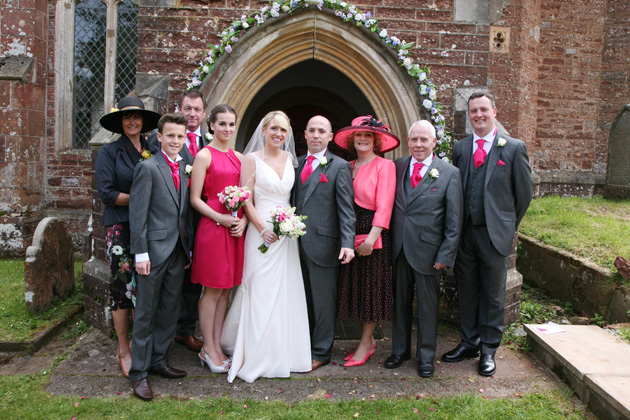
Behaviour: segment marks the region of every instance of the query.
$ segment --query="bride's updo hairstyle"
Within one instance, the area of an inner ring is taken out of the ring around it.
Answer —
[[[271,121],[275,119],[277,125],[282,128],[289,132],[291,131],[290,122],[289,118],[284,112],[280,111],[271,111],[265,115],[262,121],[262,128],[266,128]]]
[[[215,123],[217,119],[217,115],[220,113],[232,113],[235,117],[235,124],[238,120],[238,116],[236,112],[230,105],[224,104],[219,104],[214,107],[207,118],[206,123],[207,123],[208,131],[213,133],[213,130],[211,128],[211,123]]]

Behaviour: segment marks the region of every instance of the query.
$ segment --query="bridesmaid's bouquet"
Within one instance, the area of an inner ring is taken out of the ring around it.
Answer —
[[[308,217],[304,215],[296,215],[295,213],[296,207],[289,207],[285,208],[278,206],[271,213],[271,221],[273,225],[273,232],[279,236],[288,236],[291,238],[297,238],[306,234],[305,228],[306,226],[302,221]],[[267,253],[270,244],[264,243],[257,248],[262,253]]]
[[[237,213],[239,209],[243,207],[247,201],[251,198],[251,193],[249,187],[227,186],[223,191],[217,194],[219,201],[227,207],[227,209],[231,211],[233,217],[237,217]]]

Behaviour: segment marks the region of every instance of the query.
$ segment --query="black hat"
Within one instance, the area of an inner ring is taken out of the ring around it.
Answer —
[[[132,96],[127,96],[119,101],[118,108],[112,108],[111,112],[101,117],[99,121],[102,126],[108,130],[120,134],[124,134],[122,123],[122,117],[127,111],[139,112],[143,119],[142,132],[148,132],[156,128],[161,115],[153,111],[145,110],[144,104],[139,98]]]

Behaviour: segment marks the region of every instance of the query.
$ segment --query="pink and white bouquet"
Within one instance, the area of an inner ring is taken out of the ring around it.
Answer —
[[[227,207],[227,209],[231,211],[233,217],[237,217],[237,213],[239,209],[243,207],[247,201],[251,198],[251,193],[249,187],[227,186],[223,191],[217,194],[219,201]]]
[[[278,206],[271,213],[271,221],[273,225],[273,232],[279,236],[288,236],[295,239],[306,234],[305,228],[306,226],[302,221],[308,217],[304,215],[296,215],[295,213],[296,207],[289,207],[285,208]],[[271,244],[264,243],[257,248],[262,253],[266,253],[270,245]]]

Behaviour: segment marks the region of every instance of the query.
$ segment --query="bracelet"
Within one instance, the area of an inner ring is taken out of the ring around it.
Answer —
[[[264,229],[262,229],[264,230],[260,232],[260,236],[263,237],[265,232],[269,230],[266,228]]]

